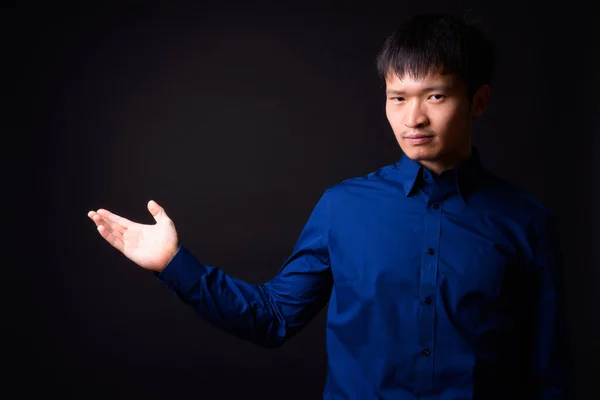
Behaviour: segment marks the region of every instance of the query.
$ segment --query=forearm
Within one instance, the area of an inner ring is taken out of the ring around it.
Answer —
[[[293,252],[284,263],[279,272],[274,278],[262,285],[251,284],[229,276],[222,270],[202,264],[183,245],[162,272],[155,276],[164,283],[184,302],[194,308],[197,313],[212,324],[239,337],[266,347],[278,347],[300,330],[322,309],[329,299],[333,282],[329,261],[328,244],[329,221],[327,204],[322,196],[301,233]]]
[[[185,247],[181,246],[178,252],[163,271],[155,276],[175,293],[180,300],[191,307],[204,319],[215,326],[238,337],[266,347],[277,347],[283,344],[288,336],[288,331],[285,320],[279,312],[270,295],[263,285],[251,284],[231,277],[219,268],[203,265]]]

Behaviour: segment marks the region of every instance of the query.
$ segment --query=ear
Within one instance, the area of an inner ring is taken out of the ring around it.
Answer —
[[[480,87],[473,96],[473,100],[471,106],[471,117],[473,118],[481,116],[486,110],[490,100],[490,86],[486,84]]]

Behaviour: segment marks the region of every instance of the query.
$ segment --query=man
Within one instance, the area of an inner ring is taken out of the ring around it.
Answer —
[[[472,119],[483,114],[489,102],[494,50],[481,32],[457,18],[445,15],[422,15],[405,22],[387,40],[378,58],[378,70],[386,84],[386,114],[403,153],[400,160],[365,176],[349,179],[327,189],[316,205],[293,250],[276,277],[260,286],[237,280],[215,267],[203,265],[180,243],[173,223],[160,205],[150,200],[147,207],[156,220],[156,225],[140,225],[102,209],[88,214],[104,238],[141,267],[152,271],[201,316],[222,329],[266,347],[278,347],[299,331],[328,303],[327,330],[328,375],[323,399],[565,399],[569,373],[561,272],[561,259],[554,214],[530,195],[484,169],[472,140]]]

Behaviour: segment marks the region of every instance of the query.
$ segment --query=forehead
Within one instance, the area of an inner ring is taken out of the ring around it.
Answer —
[[[387,74],[386,79],[386,88],[391,89],[409,91],[414,90],[418,90],[429,87],[442,87],[455,88],[461,84],[461,80],[454,74],[444,74],[437,72],[430,72],[426,75],[422,76],[415,76],[409,73],[404,73],[402,76],[392,72]]]

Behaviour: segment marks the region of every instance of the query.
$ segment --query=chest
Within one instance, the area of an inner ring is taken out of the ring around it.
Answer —
[[[447,212],[441,207],[432,207],[417,203],[402,207],[391,207],[383,205],[374,208],[353,210],[355,215],[338,218],[331,231],[329,241],[334,284],[353,287],[364,296],[372,296],[383,290],[418,295],[424,286],[435,287],[442,280],[456,286],[464,293],[476,291],[488,293],[492,296],[499,293],[506,278],[520,266],[521,246],[517,240],[519,227],[512,223],[509,218],[482,210],[470,212]]]

